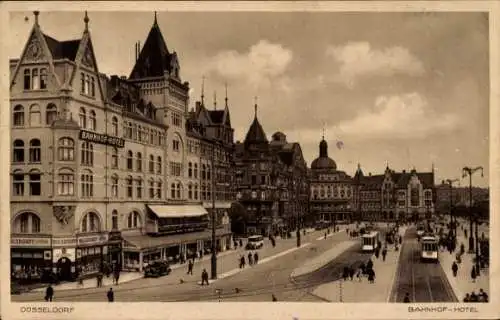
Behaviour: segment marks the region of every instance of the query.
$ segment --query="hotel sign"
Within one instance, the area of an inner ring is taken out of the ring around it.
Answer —
[[[71,247],[75,247],[77,242],[75,237],[62,237],[60,238],[53,238],[52,241],[52,246],[55,247],[66,247],[64,248]]]
[[[120,148],[123,148],[125,144],[125,140],[121,138],[110,136],[105,134],[101,134],[93,132],[82,130],[80,132],[79,139],[95,143],[103,144],[112,146]]]
[[[51,239],[49,238],[37,237],[11,237],[11,247],[22,247],[29,248],[27,247],[36,248],[50,248],[51,246]]]
[[[108,234],[100,234],[102,235],[83,236],[78,238],[77,240],[78,246],[87,246],[100,245],[105,244],[108,240]]]

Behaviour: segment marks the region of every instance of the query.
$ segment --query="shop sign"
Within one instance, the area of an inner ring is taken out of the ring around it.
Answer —
[[[100,235],[85,236],[79,237],[77,238],[77,242],[78,246],[84,246],[99,245],[107,242],[108,240],[108,234],[98,234]]]
[[[93,132],[82,130],[81,130],[79,135],[79,139],[91,142],[96,143],[113,146],[120,148],[123,148],[126,141],[122,138],[115,137],[104,134],[101,134]]]
[[[53,238],[52,241],[52,246],[55,247],[75,247],[77,242],[75,237],[62,237],[58,238]]]
[[[45,247],[51,247],[51,239],[49,238],[37,237],[11,237],[11,247],[36,247],[40,248]]]

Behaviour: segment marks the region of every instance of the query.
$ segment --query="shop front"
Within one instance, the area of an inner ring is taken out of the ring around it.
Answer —
[[[78,277],[84,278],[93,276],[103,271],[105,258],[108,253],[108,241],[109,237],[108,233],[100,233],[96,234],[85,234],[77,236],[76,261],[76,269]]]
[[[11,280],[21,283],[26,283],[43,282],[48,281],[50,276],[52,265],[51,236],[49,235],[31,235],[27,234],[19,235],[15,234],[11,236]]]
[[[77,240],[75,236],[69,236],[65,237],[53,237],[52,242],[52,261],[53,271],[57,276],[60,281],[73,281],[76,277],[76,248]]]
[[[108,252],[107,257],[105,257],[106,264],[114,270],[116,269],[121,270],[122,268],[122,236],[120,231],[109,231],[107,250]]]

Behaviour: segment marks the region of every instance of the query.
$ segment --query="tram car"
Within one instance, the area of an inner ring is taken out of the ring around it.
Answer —
[[[421,260],[423,261],[438,262],[439,244],[439,238],[433,235],[428,234],[424,234],[422,237],[420,242],[421,246]]]
[[[372,231],[367,233],[363,234],[362,239],[362,251],[367,252],[372,252],[376,250],[378,246],[379,242],[379,233],[376,231]]]

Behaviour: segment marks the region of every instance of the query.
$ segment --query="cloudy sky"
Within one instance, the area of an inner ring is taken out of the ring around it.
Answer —
[[[238,140],[243,140],[254,115],[254,97],[258,96],[258,116],[269,138],[276,131],[284,131],[289,141],[299,141],[308,164],[317,156],[323,126],[329,143],[329,153],[340,169],[352,174],[359,162],[365,172],[380,173],[387,163],[396,170],[416,168],[421,171],[428,170],[435,164],[437,180],[460,177],[462,166],[484,166],[485,178],[474,177],[475,184],[488,185],[488,171],[489,95],[488,16],[482,13],[342,13],[329,12],[265,13],[239,12],[224,13],[188,12],[159,12],[158,21],[170,51],[176,51],[180,58],[182,79],[191,83],[191,105],[199,99],[202,75],[206,76],[205,87],[206,100],[211,104],[216,90],[219,107],[223,105],[224,83],[227,82],[232,123]],[[100,71],[108,74],[129,75],[134,63],[134,42],[144,42],[153,22],[153,12],[89,12],[91,33]],[[39,18],[42,31],[59,40],[79,38],[84,30],[83,13],[65,12],[50,13],[42,12]],[[11,14],[12,39],[9,53],[12,58],[19,56],[32,27],[33,17],[31,11]]]

